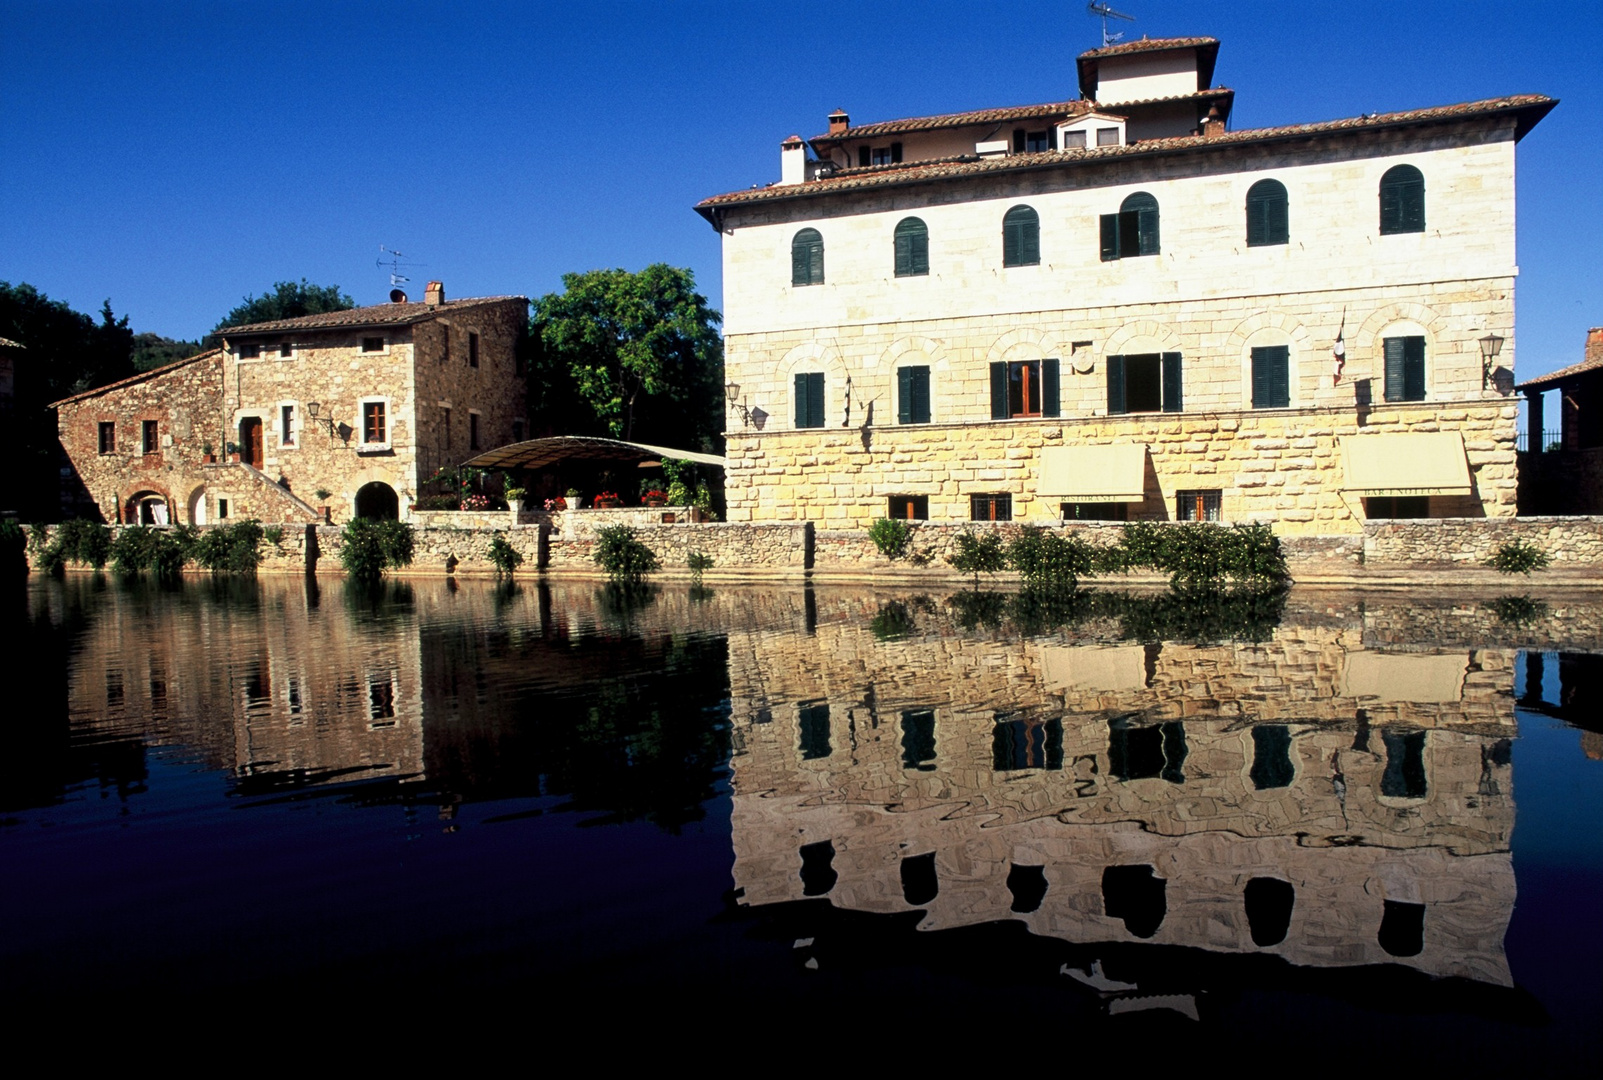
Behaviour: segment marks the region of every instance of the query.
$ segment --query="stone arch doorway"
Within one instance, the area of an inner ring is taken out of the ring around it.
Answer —
[[[189,498],[188,502],[189,520],[192,525],[203,525],[207,523],[206,516],[206,488],[202,486],[196,488]]]
[[[126,520],[131,524],[164,526],[171,523],[168,500],[163,494],[153,491],[140,491],[131,496],[128,501]]]
[[[239,449],[242,461],[259,470],[263,468],[264,458],[263,422],[260,416],[248,416],[241,419],[240,428]]]
[[[374,481],[365,485],[358,490],[355,497],[355,513],[357,517],[372,519],[397,520],[399,516],[399,501],[396,491],[386,483]]]

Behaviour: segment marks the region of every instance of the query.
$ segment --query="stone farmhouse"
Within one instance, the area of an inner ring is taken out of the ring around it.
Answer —
[[[70,462],[68,510],[119,522],[206,524],[246,517],[275,522],[356,516],[406,518],[422,485],[440,469],[465,461],[482,450],[522,439],[525,425],[524,378],[518,344],[528,322],[525,297],[496,297],[447,301],[438,282],[430,283],[423,302],[411,302],[398,289],[387,304],[229,328],[219,348],[55,403],[61,442]]]
[[[1557,101],[1532,94],[1269,129],[1229,130],[1234,91],[1213,84],[1218,41],[1200,37],[1133,41],[1080,54],[1077,100],[856,125],[838,110],[821,136],[783,139],[779,182],[706,199],[695,208],[723,235],[728,431],[727,495],[730,521],[813,520],[820,528],[858,528],[883,515],[932,520],[1207,520],[1272,522],[1280,533],[1353,534],[1375,517],[1513,517],[1516,507],[1514,148]]]

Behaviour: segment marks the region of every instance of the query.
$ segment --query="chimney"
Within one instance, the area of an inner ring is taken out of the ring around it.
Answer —
[[[786,185],[803,183],[806,179],[806,163],[807,159],[805,145],[800,136],[793,134],[782,141],[782,166],[780,183]]]
[[[850,125],[849,116],[844,110],[838,109],[828,115],[829,129],[829,134],[836,135],[846,132]]]
[[[1584,355],[1584,360],[1590,362],[1603,362],[1603,327],[1598,328],[1591,328],[1588,333]]]
[[[1203,137],[1209,138],[1216,137],[1225,133],[1225,125],[1218,112],[1217,103],[1210,105],[1208,113],[1201,124],[1201,133]]]
[[[429,281],[426,287],[424,301],[430,307],[442,306],[445,301],[443,283],[439,281]]]

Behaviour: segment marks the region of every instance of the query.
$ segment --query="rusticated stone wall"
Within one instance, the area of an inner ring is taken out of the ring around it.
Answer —
[[[1554,563],[1603,567],[1603,516],[1551,517],[1369,521],[1363,524],[1365,563],[1427,565],[1445,563],[1481,563],[1506,542],[1520,539],[1542,549]]]

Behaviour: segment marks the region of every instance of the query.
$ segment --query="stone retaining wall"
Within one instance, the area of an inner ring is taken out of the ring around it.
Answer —
[[[1447,564],[1480,564],[1505,542],[1522,539],[1542,549],[1556,565],[1603,564],[1603,516],[1581,517],[1541,517],[1486,519],[1473,518],[1373,521],[1364,522],[1363,551],[1365,565],[1411,565],[1425,567]]]

